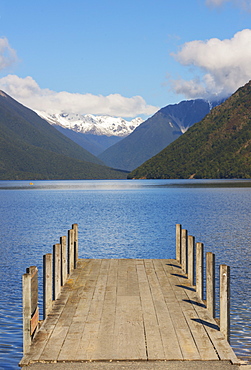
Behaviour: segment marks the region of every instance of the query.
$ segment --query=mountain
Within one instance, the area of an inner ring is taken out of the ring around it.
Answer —
[[[220,105],[212,109],[210,113],[200,122],[194,125],[184,134],[158,154],[130,173],[129,178],[238,178],[251,178],[251,81],[236,91],[233,95]]]
[[[57,125],[53,125],[53,127],[73,141],[91,153],[95,156],[99,155],[101,153],[109,147],[113,145],[119,141],[122,140],[122,137],[118,136],[94,135],[96,134],[86,134],[79,132],[74,131],[71,129],[65,128],[61,126]]]
[[[161,109],[151,117],[140,125],[128,136],[119,142],[110,147],[98,156],[107,165],[113,167],[131,171],[155,155],[180,136],[191,126],[196,122],[200,121],[210,110],[212,106],[209,102],[199,99],[194,100],[180,102],[179,104],[169,105]]]
[[[39,116],[44,119],[56,128],[62,133],[93,154],[98,155],[106,149],[130,134],[138,126],[143,122],[142,118],[138,117],[130,121],[124,119],[119,117],[103,116],[96,116],[89,114],[82,115],[80,114],[65,113],[57,114],[51,114],[40,111],[35,111]]]
[[[126,176],[120,171],[116,171],[106,167],[101,161],[78,145],[59,132],[34,112],[16,101],[2,91],[0,91],[0,177],[1,180],[11,179],[74,179],[97,178],[120,178]]]
[[[137,126],[144,121],[139,117],[136,118],[131,121],[127,121],[123,118],[107,116],[96,116],[89,114],[84,114],[86,115],[67,113],[55,114],[51,114],[44,112],[40,111],[36,111],[36,113],[53,125],[57,125],[79,132],[87,134],[103,135],[110,136],[117,136],[122,137],[126,136],[132,132]]]

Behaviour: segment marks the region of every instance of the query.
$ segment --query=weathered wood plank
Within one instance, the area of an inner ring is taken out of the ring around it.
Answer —
[[[38,270],[36,266],[31,266],[25,271],[31,275],[31,314],[32,316],[35,312],[37,308],[38,302]]]
[[[202,243],[196,243],[196,290],[198,295],[201,300],[203,299],[203,292],[204,284],[203,286],[204,264],[204,257],[203,259],[204,251],[204,244]]]
[[[158,279],[159,276],[157,274],[152,260],[145,260],[146,272],[151,289],[153,301],[158,319],[165,354],[166,358],[178,360],[180,359],[184,359],[183,354],[182,356],[180,345],[177,334],[175,329],[170,310],[165,301],[162,289]],[[172,338],[172,340],[169,339]]]
[[[230,329],[230,324],[229,326],[230,320],[230,267],[226,265],[220,265],[220,329],[224,335],[227,340],[228,341],[229,341]]]
[[[153,301],[150,287],[148,281],[144,265],[141,263],[137,263],[137,269],[139,285],[139,290],[142,307],[142,311],[144,323],[146,339],[147,347],[148,360],[166,359],[166,355],[164,350],[161,332],[159,324],[158,319]]]
[[[206,255],[206,297],[207,309],[212,317],[215,317],[215,255],[211,252],[207,252]]]
[[[95,359],[94,358],[93,354],[97,345],[98,337],[98,333],[103,310],[105,290],[106,286],[107,278],[107,272],[109,269],[109,260],[101,260],[99,271],[97,274],[98,276],[92,299],[90,303],[90,307],[89,311],[87,315],[83,333],[80,342],[76,356],[76,360],[80,360],[84,359],[89,360]]]
[[[183,359],[201,359],[195,344],[189,327],[187,323],[181,308],[176,298],[171,301],[166,301],[167,308],[171,318],[175,332],[175,336],[176,336],[179,343],[179,347],[180,347]],[[161,283],[163,293],[166,297],[169,291],[165,293],[165,289],[168,280],[165,275],[163,269],[161,265],[161,261],[154,261],[157,268],[156,271],[162,284]],[[171,280],[170,278],[169,283],[174,291]],[[165,279],[166,283],[164,285],[163,279]],[[189,340],[189,345],[187,344]]]
[[[135,260],[129,259],[117,260],[94,260],[79,260],[77,266],[66,282],[58,298],[54,303],[49,315],[38,332],[32,345],[31,350],[23,359],[22,364],[26,365],[33,361],[47,361],[132,360],[230,360],[236,363],[237,358],[213,319],[209,314],[194,288],[175,260]]]
[[[31,275],[28,273],[24,274],[23,273],[22,279],[23,299],[23,351],[25,355],[30,349],[31,341],[30,328],[31,308]]]
[[[22,360],[20,364],[21,366],[29,364],[31,362],[44,361],[43,357],[41,356],[56,325],[58,321],[60,316],[65,308],[67,302],[71,293],[72,293],[73,279],[74,275],[72,275],[70,279],[69,278],[63,288],[59,298],[55,301],[51,310],[49,314],[43,324],[41,328],[38,332],[32,344],[31,350]],[[85,268],[89,261],[85,260],[80,261],[81,272],[86,271]]]
[[[30,325],[30,334],[33,335],[37,327],[39,320],[39,307],[37,307],[32,317],[31,316]]]
[[[54,299],[55,301],[58,297],[60,293],[61,289],[61,252],[62,254],[61,248],[61,244],[54,244],[53,247],[53,284],[54,288],[53,289]]]
[[[45,347],[44,348],[42,353],[40,357],[40,361],[56,361],[58,358],[59,353],[66,336],[69,330],[68,326],[57,325],[54,329],[49,338]]]
[[[25,354],[20,363],[20,366],[26,366],[33,362],[38,362],[43,348],[49,337],[51,332],[43,329],[42,327],[38,332],[35,338],[32,343],[32,345],[29,352]]]
[[[200,354],[201,360],[205,361],[212,360],[219,360],[219,358],[209,337],[206,332],[204,327],[199,322],[199,318],[195,310],[193,309],[187,309],[183,311],[187,321],[189,322],[189,326],[195,342],[197,347]]]
[[[98,358],[101,360],[114,360],[115,358],[114,346],[116,342],[116,338],[114,335],[115,320],[116,310],[116,300],[117,282],[118,260],[111,260],[109,269],[108,274],[107,283],[104,298],[104,302],[102,314],[96,347],[93,353],[93,358]]]
[[[187,230],[183,229],[181,231],[181,262],[182,268],[185,274],[186,272],[187,274],[187,262],[188,244],[188,234]]]
[[[176,258],[179,263],[181,263],[181,232],[182,226],[180,224],[176,224]]]
[[[75,252],[74,247],[74,235],[75,233],[73,229],[69,229],[71,230],[68,230],[68,274],[71,274],[74,268],[74,261],[75,257],[74,256]]]
[[[199,318],[198,321],[201,325],[203,325],[214,346],[220,360],[226,360],[231,361],[235,364],[237,364],[238,360],[233,350],[222,333],[220,331],[215,321],[209,313],[205,308],[203,301],[200,299],[195,291],[187,289],[186,292],[190,301],[198,315]],[[178,278],[181,286],[183,282],[182,278]]]
[[[62,236],[61,238],[60,236],[61,252],[61,282],[62,286],[64,285],[67,279],[68,274],[67,257],[67,238],[66,236]]]
[[[191,290],[195,291],[191,285],[186,283],[181,285],[179,282],[179,277],[174,274],[173,281],[175,285],[175,289],[174,290],[177,301],[182,310],[183,314],[188,325],[199,353],[202,360],[218,360],[219,358],[209,337],[207,333],[202,325],[198,323],[199,319],[198,315],[190,301],[187,294],[187,290]],[[186,282],[186,279],[182,280]]]
[[[78,223],[77,225],[76,223],[72,225],[72,229],[74,230],[74,270],[77,266],[78,256],[79,252],[78,249],[79,251],[78,242]]]
[[[187,270],[188,276],[189,281],[190,280],[192,286],[194,283],[194,257],[195,243],[195,239],[193,236],[189,235],[188,238],[188,272]]]
[[[117,359],[134,360],[147,360],[145,341],[144,328],[142,318],[142,313],[140,301],[140,297],[130,296],[117,296],[116,314],[115,321],[115,327],[114,334],[116,338],[116,355]]]
[[[43,256],[43,318],[45,319],[50,312],[52,308],[52,273],[53,275],[52,266],[52,254],[47,254]]]
[[[41,360],[41,356],[53,331],[55,328],[62,313],[65,308],[70,295],[72,294],[71,287],[72,289],[72,279],[69,279],[66,283],[59,298],[54,302],[52,309],[43,324],[41,328],[36,336],[32,346],[33,352],[27,358],[37,361]]]
[[[146,359],[145,337],[144,328],[142,317],[142,308],[139,293],[139,288],[136,265],[134,260],[124,259],[119,261],[118,265],[117,284],[117,288],[116,309],[114,327],[114,359]]]
[[[58,358],[59,361],[66,361],[75,360],[79,351],[79,347],[81,339],[82,338],[85,326],[86,318],[90,310],[90,306],[92,301],[93,294],[96,286],[97,273],[100,263],[95,260],[89,260],[88,263],[84,265],[82,260],[80,268],[81,273],[75,283],[78,288],[76,293],[78,294],[79,298],[74,315],[73,316],[72,321],[70,325],[68,334],[64,343],[60,351]]]

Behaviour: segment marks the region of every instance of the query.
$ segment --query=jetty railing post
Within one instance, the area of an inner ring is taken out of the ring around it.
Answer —
[[[54,290],[53,288],[54,294],[54,299],[56,300],[58,297],[60,293],[61,289],[61,244],[57,244],[53,245],[53,282]]]
[[[23,351],[25,355],[29,350],[29,349],[31,342],[30,328],[31,308],[31,275],[28,273],[24,274],[23,273],[22,279],[23,299]]]
[[[176,258],[177,262],[181,263],[181,231],[182,227],[181,224],[176,224]]]
[[[76,223],[72,225],[72,229],[74,230],[74,268],[75,270],[77,266],[78,256],[78,223],[77,225]]]
[[[206,295],[207,309],[214,319],[215,317],[215,254],[211,252],[207,252],[206,255]]]
[[[31,266],[25,271],[31,275],[31,308],[30,329],[30,335],[33,336],[38,326],[39,318],[38,296],[38,270],[36,266]]]
[[[43,256],[43,318],[45,319],[52,308],[52,254],[47,254]]]
[[[204,260],[203,262],[204,247],[203,243],[196,243],[196,290],[198,294],[200,299],[203,300],[203,280]]]
[[[230,331],[230,267],[226,265],[220,265],[220,330],[225,336],[228,341],[229,341]]]
[[[26,269],[26,274],[23,275],[23,341],[24,353],[28,352],[31,342],[32,338],[37,329],[39,320],[38,295],[38,270],[36,266],[31,266]]]
[[[63,286],[65,283],[67,279],[68,272],[67,261],[67,240],[66,236],[62,236],[61,238],[60,236],[61,252],[61,285]]]
[[[195,239],[193,236],[189,235],[188,238],[188,278],[191,282],[192,285],[194,285],[194,253]]]
[[[74,268],[74,231],[75,230],[71,229],[69,230],[68,231],[68,272],[70,275]]]
[[[181,262],[182,268],[185,274],[187,273],[187,240],[188,242],[187,235],[187,230],[183,229],[182,228],[181,239]]]

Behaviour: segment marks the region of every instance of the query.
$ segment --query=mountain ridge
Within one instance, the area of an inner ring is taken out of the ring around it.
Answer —
[[[122,140],[122,137],[116,136],[97,135],[91,134],[87,134],[79,132],[74,131],[71,129],[65,128],[61,126],[57,125],[53,125],[54,128],[60,132],[92,154],[97,157],[100,154],[109,147]]]
[[[120,117],[104,116],[97,116],[90,114],[83,114],[63,113],[59,113],[51,114],[44,112],[36,110],[35,112],[42,118],[52,125],[56,125],[78,132],[86,134],[102,135],[109,136],[113,136],[124,137],[128,135],[138,126],[144,121],[140,116],[128,121]]]
[[[121,171],[116,171],[103,165],[101,161],[94,156],[59,132],[40,117],[33,111],[19,103],[1,90],[0,95],[0,179],[4,180],[25,179],[62,179],[101,178],[125,178]]]
[[[140,125],[128,136],[107,149],[98,156],[106,165],[113,167],[131,171],[139,166],[158,153],[184,133],[190,126],[199,121],[209,112],[212,106],[217,104],[217,102],[213,103],[200,99],[182,101],[177,104],[172,104],[162,108],[151,117],[149,118]]]
[[[221,178],[251,178],[251,80],[247,84],[240,88],[230,97],[220,105],[215,107],[199,122],[194,124],[189,130],[159,153],[129,174],[128,178]]]
[[[54,127],[60,132],[91,153],[96,156],[100,154],[108,148],[121,140],[132,132],[139,125],[144,121],[140,116],[128,121],[120,117],[104,116],[97,116],[89,114],[85,114],[61,113],[53,114],[36,110],[35,111],[36,113]]]

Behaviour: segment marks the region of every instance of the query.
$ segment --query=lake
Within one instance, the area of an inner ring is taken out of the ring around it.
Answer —
[[[87,181],[35,181],[32,185],[27,181],[0,181],[0,226],[1,233],[0,254],[1,258],[0,275],[0,369],[18,369],[18,363],[22,356],[22,311],[21,278],[27,267],[35,264],[39,269],[41,286],[43,254],[51,253],[53,244],[58,243],[60,236],[65,235],[73,223],[79,223],[79,258],[175,258],[175,224],[180,223],[190,234],[195,236],[197,242],[204,242],[205,250],[215,252],[217,265],[224,263],[231,266],[231,344],[238,356],[251,361],[251,202],[251,180],[139,180]]]

